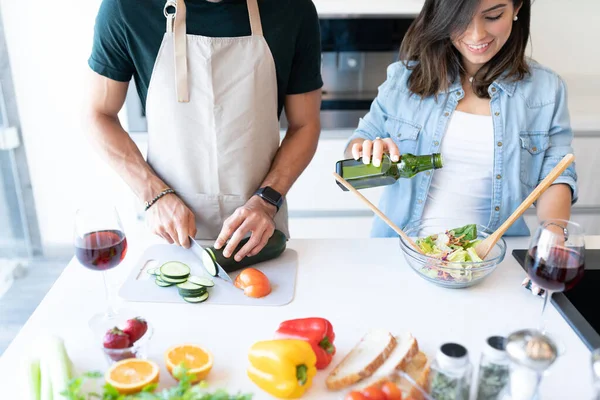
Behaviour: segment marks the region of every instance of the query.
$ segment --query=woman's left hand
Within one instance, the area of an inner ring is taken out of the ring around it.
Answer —
[[[275,230],[274,216],[277,212],[277,208],[273,205],[267,203],[257,196],[253,196],[248,200],[244,206],[240,207],[228,218],[225,221],[221,231],[215,243],[215,248],[220,249],[226,244],[223,254],[227,258],[231,257],[242,239],[251,231],[251,236],[247,243],[235,254],[234,259],[238,262],[247,256],[254,256],[260,252],[265,246]]]

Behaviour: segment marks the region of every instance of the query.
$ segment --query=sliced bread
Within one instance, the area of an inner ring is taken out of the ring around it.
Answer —
[[[385,361],[370,378],[363,380],[360,385],[359,390],[375,384],[384,382],[389,379],[392,374],[397,370],[404,370],[411,360],[419,351],[417,340],[411,335],[413,334],[407,332],[395,337],[397,344],[392,352]]]
[[[422,389],[427,390],[430,367],[427,357],[423,352],[418,352],[404,368],[405,373],[411,377]],[[423,398],[422,394],[407,381],[403,379],[400,380],[399,386],[405,396],[407,395],[415,400],[422,400]]]
[[[383,330],[372,330],[365,335],[360,341],[342,360],[329,375],[326,380],[327,387],[331,390],[340,390],[356,383],[372,375],[386,360],[396,346],[396,339],[390,332]]]

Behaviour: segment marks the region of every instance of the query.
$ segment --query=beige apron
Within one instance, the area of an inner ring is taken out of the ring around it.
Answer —
[[[184,0],[168,0],[165,9],[167,28],[154,67],[148,91],[146,107],[148,127],[148,162],[161,179],[174,189],[184,202],[195,213],[198,239],[216,239],[226,218],[247,201],[260,186],[268,172],[279,146],[279,124],[277,116],[277,86],[275,66],[271,52],[263,36],[257,0],[247,0],[252,36],[227,38],[214,38],[186,34],[186,10]],[[283,204],[275,218],[276,227],[288,236],[287,204]]]

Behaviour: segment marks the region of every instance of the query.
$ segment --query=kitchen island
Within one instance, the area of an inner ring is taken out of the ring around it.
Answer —
[[[335,328],[337,353],[328,369],[317,374],[312,387],[303,398],[310,399],[342,399],[345,392],[328,392],[324,384],[327,374],[371,328],[383,328],[395,334],[409,331],[415,336],[421,348],[431,359],[442,342],[457,342],[467,347],[472,363],[478,364],[484,341],[490,335],[507,335],[514,331],[538,326],[542,301],[520,286],[526,275],[511,255],[512,248],[527,248],[528,238],[509,238],[506,259],[486,281],[470,289],[454,290],[440,288],[425,281],[406,264],[396,239],[340,240],[290,240],[287,247],[298,252],[299,262],[295,298],[289,305],[279,307],[225,306],[205,304],[128,303],[122,304],[148,320],[154,329],[148,356],[161,366],[160,387],[172,386],[174,382],[165,369],[163,353],[170,346],[183,343],[196,343],[213,352],[214,366],[207,380],[211,388],[225,387],[231,392],[254,392],[254,399],[271,399],[245,376],[248,349],[256,341],[271,339],[279,323],[286,319],[317,316],[329,319]],[[105,305],[101,274],[86,269],[73,259],[18,335],[0,359],[0,385],[3,399],[19,400],[18,367],[40,333],[53,333],[62,337],[78,373],[93,370],[105,371],[107,367],[100,343],[94,340],[88,327],[88,319]],[[592,399],[592,389],[589,351],[553,306],[549,306],[546,314],[548,330],[562,341],[567,352],[557,360],[542,384],[542,399]],[[142,234],[128,237],[130,249],[124,262],[112,271],[116,281],[127,277],[144,248],[158,239]],[[600,248],[600,237],[588,237],[587,248]]]

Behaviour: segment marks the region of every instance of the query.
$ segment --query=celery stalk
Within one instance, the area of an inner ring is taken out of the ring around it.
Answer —
[[[43,355],[40,361],[40,373],[41,377],[40,382],[40,400],[53,400],[53,395],[51,379],[51,366],[48,359]]]
[[[24,369],[23,374],[24,379],[22,383],[23,393],[23,400],[40,400],[40,386],[41,382],[40,369],[40,359],[32,359],[26,361],[23,366]]]
[[[41,367],[42,373],[42,389],[46,389],[42,392],[42,396],[50,394],[52,396],[47,398],[42,397],[41,400],[57,400],[65,398],[61,393],[67,390],[69,382],[71,378],[71,361],[68,356],[62,339],[55,336],[49,336],[44,342],[42,353]],[[47,387],[44,387],[44,380],[49,380],[50,392],[47,392]]]

